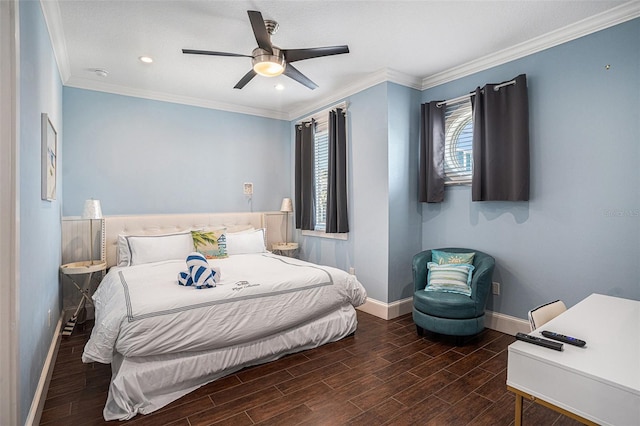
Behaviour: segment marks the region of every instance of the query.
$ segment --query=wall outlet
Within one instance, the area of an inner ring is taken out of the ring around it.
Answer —
[[[354,267],[350,267],[349,270],[349,274],[354,275],[355,275],[355,269]]]
[[[492,282],[492,291],[493,295],[500,295],[500,283],[496,282]]]
[[[253,193],[253,183],[247,182],[243,184],[243,194],[246,195],[252,195]]]

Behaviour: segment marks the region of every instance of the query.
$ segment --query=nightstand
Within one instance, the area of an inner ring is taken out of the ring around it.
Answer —
[[[272,246],[272,253],[283,256],[295,258],[298,258],[299,254],[299,247],[298,243],[274,243]]]
[[[68,277],[81,294],[82,298],[75,312],[70,320],[66,324],[62,332],[62,336],[70,336],[75,328],[76,323],[83,323],[86,318],[86,310],[85,305],[87,301],[91,304],[91,280],[94,273],[101,272],[106,270],[106,262],[100,261],[83,261],[64,264],[60,268],[60,272]],[[82,285],[75,281],[81,277],[85,276]]]

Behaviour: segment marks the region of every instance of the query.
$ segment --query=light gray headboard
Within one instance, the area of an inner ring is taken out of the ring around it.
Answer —
[[[192,229],[207,226],[225,226],[230,233],[251,226],[255,228],[266,228],[265,212],[255,213],[221,213],[171,214],[145,215],[117,216],[105,216],[106,261],[108,268],[116,264],[117,240],[118,235],[122,233],[126,234],[149,235]],[[268,249],[272,243],[278,241],[280,230],[274,230],[275,234],[267,228],[266,237]]]

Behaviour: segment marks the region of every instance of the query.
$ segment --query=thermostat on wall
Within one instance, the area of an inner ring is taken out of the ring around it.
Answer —
[[[251,183],[244,183],[243,186],[243,191],[244,195],[252,195],[253,193],[253,184]]]

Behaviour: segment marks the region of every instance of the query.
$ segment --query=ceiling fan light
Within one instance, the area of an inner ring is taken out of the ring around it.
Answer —
[[[253,70],[258,74],[267,77],[274,77],[280,75],[284,72],[286,64],[284,57],[280,56],[273,55],[267,54],[262,54],[253,57],[252,61],[253,65]]]

